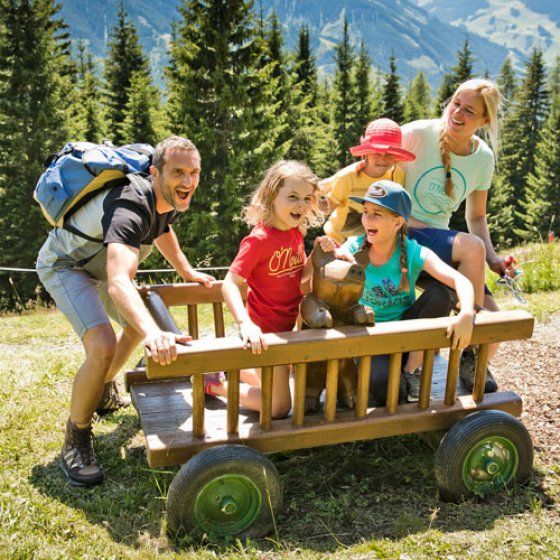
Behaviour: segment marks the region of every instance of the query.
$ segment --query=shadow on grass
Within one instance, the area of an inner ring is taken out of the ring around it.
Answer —
[[[530,511],[551,501],[539,485],[543,475],[535,470],[532,480],[524,486],[481,500],[471,500],[456,504],[440,502],[433,473],[434,453],[414,435],[399,437],[272,454],[271,459],[278,468],[284,484],[284,505],[276,520],[278,534],[251,544],[261,550],[304,549],[319,552],[330,552],[374,539],[399,540],[410,534],[424,533],[430,529],[442,532],[451,532],[467,530],[481,532],[491,529],[497,520]],[[177,469],[153,470],[148,467],[143,453],[128,450],[131,439],[138,433],[138,418],[133,415],[120,413],[114,420],[115,429],[96,438],[99,455],[106,474],[104,485],[89,489],[77,488],[69,484],[62,474],[57,460],[33,470],[30,482],[43,493],[73,508],[82,510],[89,522],[102,525],[115,541],[136,548],[141,548],[141,540],[147,536],[157,540],[163,535],[165,524],[165,498],[168,487]],[[207,548],[208,542],[195,543],[189,537],[182,542],[166,544],[179,551],[183,546]],[[226,545],[218,545],[218,549],[228,549]]]
[[[492,528],[498,519],[530,511],[552,502],[541,487],[542,474],[535,470],[532,478],[526,485],[483,499],[469,500],[458,503],[446,503],[439,500],[434,473],[434,451],[430,449],[415,436],[411,435],[273,455],[273,460],[280,472],[284,482],[284,507],[278,522],[278,532],[282,541],[292,546],[327,552],[373,539],[399,540],[410,534],[422,533],[431,529],[442,532],[469,531],[485,531]]]
[[[161,470],[151,469],[147,464],[143,446],[137,444],[139,427],[138,417],[134,414],[121,411],[109,420],[103,420],[101,426],[94,427],[95,441],[98,458],[105,474],[105,480],[103,484],[90,488],[77,487],[70,484],[61,470],[58,456],[47,465],[39,465],[33,468],[30,478],[30,483],[46,496],[57,500],[71,508],[83,511],[87,519],[91,523],[102,525],[114,541],[138,548],[141,540],[147,537],[157,539],[161,536],[167,488],[177,469]]]

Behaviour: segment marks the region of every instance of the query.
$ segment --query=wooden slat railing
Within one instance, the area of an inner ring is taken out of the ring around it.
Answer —
[[[386,411],[392,415],[398,411],[399,380],[403,353],[418,350],[424,351],[424,370],[418,407],[423,410],[428,409],[435,350],[449,345],[446,333],[451,318],[438,318],[384,323],[369,327],[346,326],[333,329],[315,329],[265,335],[269,349],[257,356],[244,349],[238,337],[195,340],[185,346],[178,347],[178,359],[170,365],[162,366],[148,359],[147,364],[147,377],[154,380],[224,371],[228,373],[230,394],[227,404],[227,433],[236,433],[239,410],[239,369],[263,368],[263,410],[260,417],[260,428],[265,431],[271,429],[272,368],[277,365],[294,364],[295,377],[292,421],[295,426],[303,426],[304,420],[306,363],[327,361],[326,393],[324,415],[327,422],[336,420],[336,393],[340,359],[361,358],[359,365],[358,402],[355,412],[357,419],[366,415],[369,384],[369,355],[391,354]],[[533,318],[525,311],[511,311],[477,315],[472,342],[480,347],[473,398],[478,403],[484,398],[484,382],[489,344],[509,340],[530,338],[533,328]],[[449,406],[455,404],[460,352],[451,350],[449,357],[444,403]],[[192,420],[199,438],[203,430],[204,420],[198,417]],[[204,407],[193,405],[193,415],[204,415]],[[200,389],[195,391],[194,400],[200,399]]]

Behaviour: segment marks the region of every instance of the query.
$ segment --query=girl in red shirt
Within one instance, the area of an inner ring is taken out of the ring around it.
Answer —
[[[253,194],[251,202],[244,210],[244,220],[253,228],[250,234],[242,240],[238,253],[230,267],[222,287],[224,299],[239,328],[239,333],[245,348],[251,347],[253,354],[259,354],[268,347],[262,333],[289,331],[295,326],[302,298],[301,283],[306,281],[311,273],[311,261],[307,266],[303,238],[307,228],[316,221],[316,201],[318,189],[318,179],[305,164],[295,161],[279,161],[268,170],[262,182]],[[290,366],[275,366],[273,374],[272,403],[272,417],[285,417],[291,409],[291,397],[289,383]],[[240,403],[250,409],[259,411],[261,406],[261,383],[260,370],[242,370],[240,376],[243,382],[240,387]],[[206,375],[206,392],[212,395],[227,396],[227,388],[222,376]],[[317,239],[324,250],[334,250],[335,244],[325,236]],[[247,306],[242,302],[241,287],[246,282],[248,286]]]

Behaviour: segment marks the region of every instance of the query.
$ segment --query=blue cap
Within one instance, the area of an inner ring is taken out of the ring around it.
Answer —
[[[411,199],[409,193],[399,184],[389,180],[382,180],[374,183],[369,187],[364,197],[349,196],[349,198],[354,201],[363,204],[367,202],[386,208],[403,217],[405,221],[409,220],[411,212]]]

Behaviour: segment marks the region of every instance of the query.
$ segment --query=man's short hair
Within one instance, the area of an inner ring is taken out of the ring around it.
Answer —
[[[167,160],[166,155],[168,150],[174,149],[188,151],[198,151],[194,143],[188,139],[180,136],[172,135],[159,142],[156,146],[152,160],[152,164],[161,172]]]

